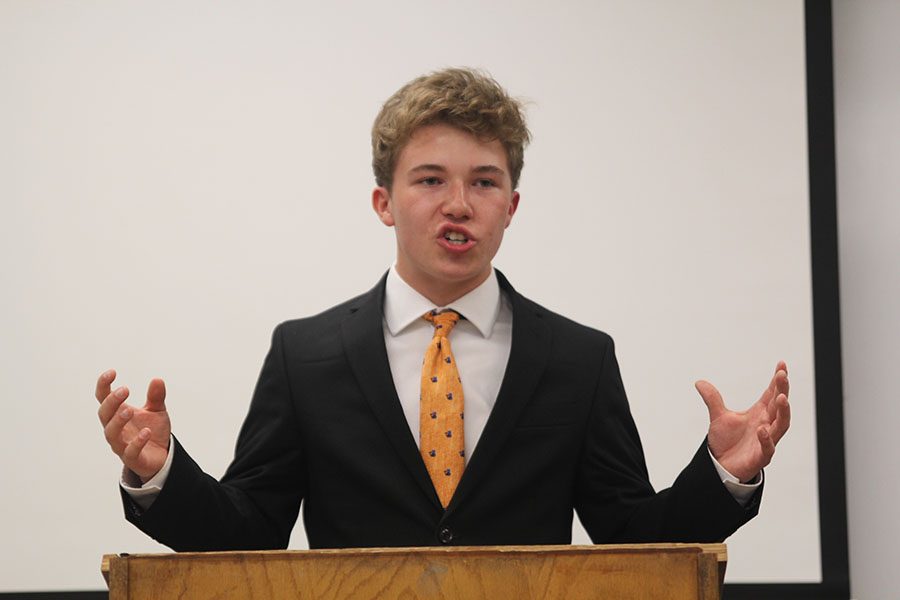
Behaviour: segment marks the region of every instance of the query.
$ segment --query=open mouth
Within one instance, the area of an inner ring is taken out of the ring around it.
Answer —
[[[464,234],[457,232],[453,231],[449,231],[444,234],[444,239],[453,245],[460,245],[464,244],[468,242],[468,238]]]

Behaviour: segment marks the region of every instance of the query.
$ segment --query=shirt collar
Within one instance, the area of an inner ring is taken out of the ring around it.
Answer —
[[[395,264],[388,273],[386,283],[384,305],[384,315],[385,321],[392,336],[397,335],[429,311],[436,308],[440,310],[450,308],[462,315],[473,324],[483,337],[489,338],[499,313],[501,304],[500,289],[496,274],[492,269],[488,278],[476,288],[446,306],[437,307],[408,284],[398,275]]]

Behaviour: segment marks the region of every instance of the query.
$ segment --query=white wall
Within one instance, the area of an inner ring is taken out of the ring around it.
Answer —
[[[862,2],[834,1],[835,97],[843,358],[850,564],[853,597],[863,600],[900,597],[900,581],[896,572],[900,534],[900,519],[897,515],[897,501],[900,496],[900,434],[900,376],[900,160],[900,2],[887,0]]]
[[[803,17],[800,0],[722,3],[718,0],[562,3],[462,0],[453,3],[395,0],[386,6],[371,2],[56,2],[0,1],[0,266],[4,288],[0,300],[0,396],[7,407],[0,421],[0,470],[8,493],[0,494],[0,531],[7,541],[0,549],[0,583],[8,589],[99,589],[98,557],[104,552],[161,550],[122,519],[116,486],[118,464],[102,440],[91,392],[98,372],[114,366],[139,400],[150,376],[166,376],[175,431],[198,462],[216,476],[225,470],[273,326],[281,320],[319,311],[371,286],[393,259],[392,234],[370,213],[369,127],[380,103],[404,81],[447,64],[485,67],[516,95],[527,97],[535,142],[527,152],[520,207],[496,262],[523,293],[562,313],[613,334],[633,410],[644,439],[651,479],[658,488],[668,485],[694,452],[706,432],[707,414],[691,383],[702,376],[719,384],[731,406],[752,404],[782,357],[791,367],[794,424],[770,469],[762,514],[729,540],[731,581],[817,581],[819,576],[812,350]],[[50,553],[72,556],[51,574],[33,569]]]

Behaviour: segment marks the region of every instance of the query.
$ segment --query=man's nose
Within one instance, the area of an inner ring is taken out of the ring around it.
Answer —
[[[442,212],[446,216],[458,219],[465,218],[470,218],[472,215],[472,206],[470,200],[468,187],[463,182],[455,182],[450,185],[442,207]]]

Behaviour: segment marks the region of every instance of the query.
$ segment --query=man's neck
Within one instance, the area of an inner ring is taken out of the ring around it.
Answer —
[[[400,270],[395,268],[397,273],[403,281],[417,292],[430,301],[437,307],[445,307],[472,291],[485,282],[491,273],[490,269],[481,276],[464,282],[444,282],[438,281],[430,282],[410,281]]]

